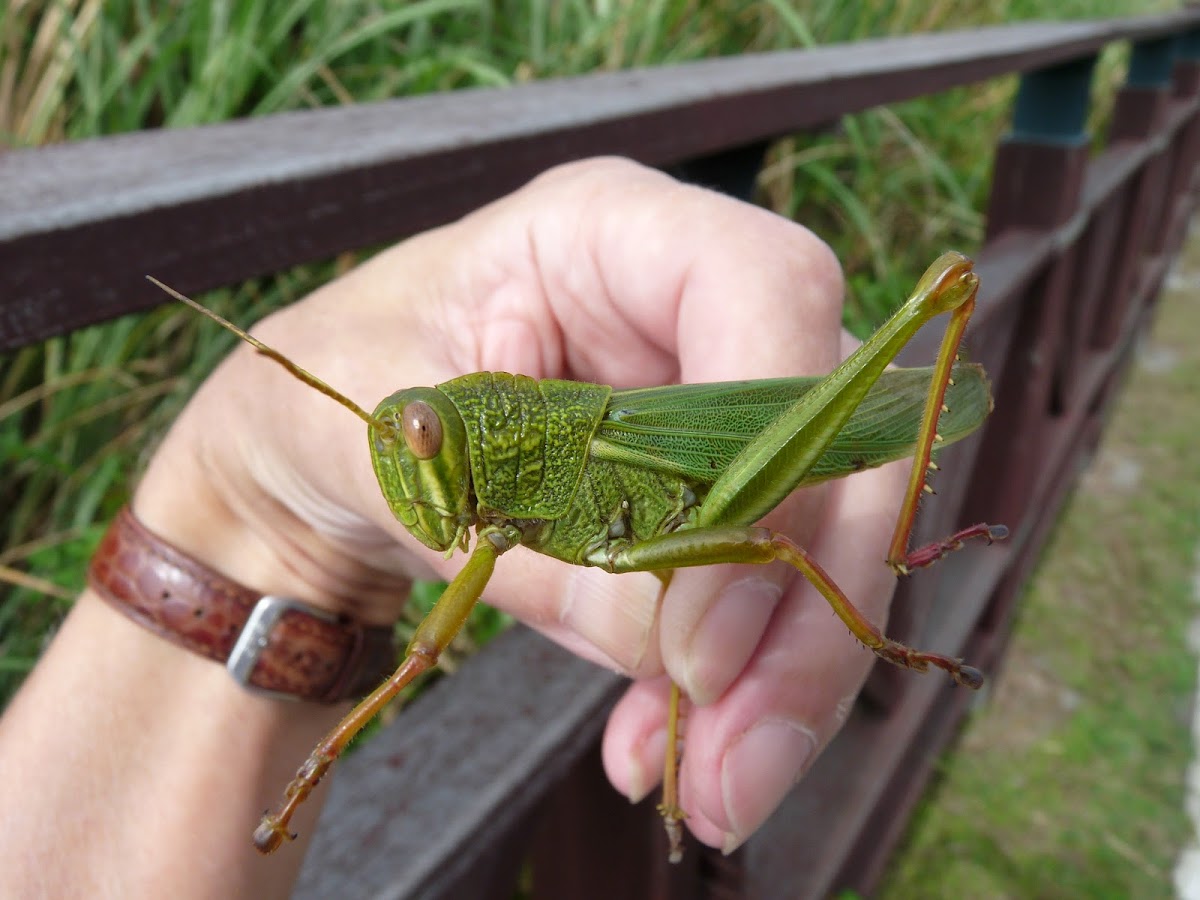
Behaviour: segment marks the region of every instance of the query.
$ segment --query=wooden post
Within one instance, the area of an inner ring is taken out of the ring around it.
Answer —
[[[977,479],[965,505],[966,519],[1005,523],[1016,533],[1025,518],[1030,491],[1035,484],[1051,408],[1051,392],[1076,266],[1076,243],[1055,254],[1026,293],[999,371],[991,373],[996,380],[996,410],[989,423],[975,469],[988,475]],[[1078,211],[1089,152],[1086,125],[1095,55],[1025,74],[1018,94],[1012,132],[998,148],[989,208],[987,234],[989,242],[1012,230],[1049,230],[1065,225]],[[1005,338],[990,333],[989,343]]]
[[[1098,350],[1110,349],[1122,333],[1132,299],[1137,292],[1141,266],[1146,256],[1158,252],[1164,233],[1162,220],[1170,171],[1168,153],[1164,149],[1150,159],[1126,189],[1126,214],[1107,280],[1109,294],[1091,333],[1091,348]],[[1111,142],[1146,141],[1161,130],[1166,120],[1171,99],[1171,83],[1176,41],[1170,37],[1135,43],[1126,83],[1117,96],[1111,131]]]

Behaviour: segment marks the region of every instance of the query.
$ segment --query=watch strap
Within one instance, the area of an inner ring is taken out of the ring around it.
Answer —
[[[200,655],[225,664],[234,677],[249,688],[278,695],[329,703],[362,696],[382,682],[397,664],[393,627],[366,625],[290,598],[266,596],[224,576],[149,531],[126,505],[110,526],[89,565],[88,584],[111,605],[157,635]]]

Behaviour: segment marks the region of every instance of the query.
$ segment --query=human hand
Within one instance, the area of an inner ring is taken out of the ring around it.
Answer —
[[[438,383],[465,372],[498,370],[627,386],[827,373],[844,353],[840,329],[841,275],[828,249],[807,230],[768,213],[623,161],[603,160],[562,167],[461,221],[404,242],[260,324],[255,334],[368,408],[400,387]],[[730,850],[757,828],[840,725],[871,661],[808,583],[783,564],[679,570],[658,609],[659,581],[649,574],[613,576],[514,550],[501,560],[484,597],[582,655],[639,677],[612,715],[604,741],[604,761],[613,784],[635,800],[654,788],[665,747],[666,670],[699,706],[689,713],[681,786],[689,826],[704,842]],[[375,482],[360,422],[243,347],[206,382],[157,453],[134,501],[139,516],[151,529],[226,574],[263,592],[297,596],[375,624],[395,621],[414,575],[453,576],[462,559],[447,561],[418,545],[392,516]],[[871,618],[882,619],[894,580],[882,561],[903,487],[903,471],[887,467],[793,496],[767,522],[805,545]]]

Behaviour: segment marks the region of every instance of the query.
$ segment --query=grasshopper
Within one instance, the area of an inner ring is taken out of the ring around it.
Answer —
[[[498,556],[519,545],[570,563],[614,572],[655,571],[666,588],[672,569],[687,566],[785,561],[809,579],[859,641],[887,661],[919,671],[941,667],[959,684],[978,689],[984,680],[980,671],[948,656],[910,648],[886,638],[853,604],[812,556],[785,536],[754,525],[795,489],[913,455],[915,460],[886,561],[898,575],[931,563],[975,537],[990,541],[1008,536],[1005,527],[976,524],[926,548],[907,550],[933,447],[960,439],[978,428],[992,408],[989,387],[982,367],[957,362],[958,347],[975,302],[978,281],[969,258],[946,252],[926,271],[908,301],[867,341],[828,376],[615,390],[607,386],[499,373],[468,374],[437,386],[400,389],[369,412],[233,324],[152,278],[156,285],[228,329],[304,382],[348,408],[368,425],[369,449],[380,487],[394,515],[422,544],[448,555],[468,548],[472,528],[477,538],[464,567],[417,629],[395,674],[361,702],[319,743],[288,786],[278,812],[265,815],[254,834],[255,847],[267,854],[292,838],[288,821],[354,736],[411,680],[434,666],[485,590]],[[672,684],[662,806],[673,861],[679,860],[683,815],[677,796],[679,688]],[[898,352],[926,322],[943,312],[951,315],[934,367],[887,369]]]

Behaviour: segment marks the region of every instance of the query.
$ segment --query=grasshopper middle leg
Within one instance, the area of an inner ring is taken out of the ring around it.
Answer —
[[[795,567],[825,598],[833,610],[860,642],[880,657],[894,664],[924,672],[931,666],[945,670],[958,684],[977,689],[983,685],[983,677],[979,670],[958,659],[932,652],[917,650],[889,639],[855,607],[838,585],[806,551],[786,536],[756,526],[717,526],[682,530],[650,539],[626,548],[613,557],[612,566],[616,572],[642,571],[724,563],[765,563],[780,559]]]

